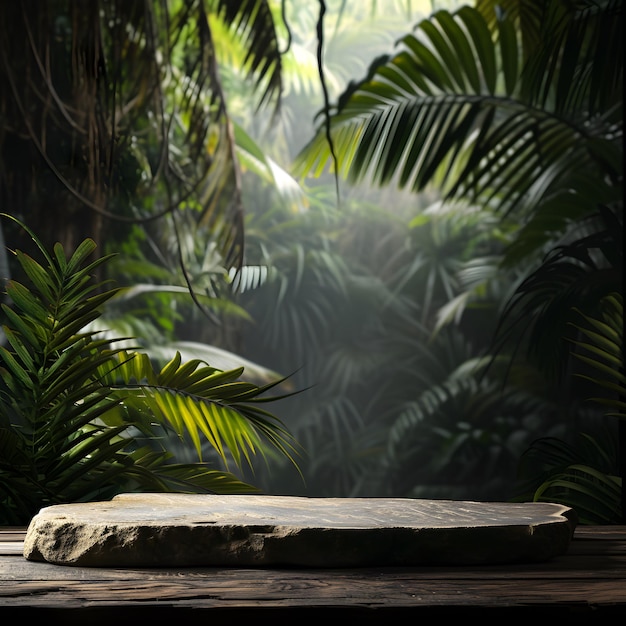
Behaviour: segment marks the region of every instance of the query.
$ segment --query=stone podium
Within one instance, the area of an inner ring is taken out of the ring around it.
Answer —
[[[547,503],[504,503],[396,498],[312,498],[289,496],[238,495],[152,494],[122,494],[109,501],[60,505],[43,508],[30,522],[24,544],[24,555],[27,560],[88,567],[191,567],[213,566],[264,567],[354,567],[377,566],[467,565],[546,561],[566,552],[576,524],[574,511],[562,505]]]

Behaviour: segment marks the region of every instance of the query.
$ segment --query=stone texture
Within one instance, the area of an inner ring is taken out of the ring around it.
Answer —
[[[42,509],[30,522],[24,544],[25,559],[65,565],[104,567],[270,566],[337,567],[397,565],[485,564],[544,561],[566,552],[576,523],[574,512],[565,506],[548,503],[500,503],[392,498],[311,498],[284,496],[239,495],[123,494],[110,501],[49,506]]]

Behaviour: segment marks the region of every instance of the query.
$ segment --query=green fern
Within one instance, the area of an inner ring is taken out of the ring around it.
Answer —
[[[541,439],[535,442],[526,454],[542,459],[547,468],[539,485],[534,487],[532,496],[534,500],[557,501],[576,509],[581,523],[594,524],[617,524],[622,520],[621,501],[622,477],[617,475],[617,454],[608,454],[604,444],[587,435],[583,435],[584,446],[581,454],[564,442],[548,439]],[[620,293],[612,293],[601,300],[601,316],[593,317],[576,310],[583,320],[580,324],[572,324],[583,338],[572,342],[580,351],[573,351],[573,356],[587,366],[589,373],[578,373],[580,378],[592,383],[599,395],[588,400],[606,408],[605,417],[626,418],[626,378],[623,367],[623,299]]]
[[[44,505],[109,497],[122,491],[177,491],[250,492],[256,490],[227,470],[230,458],[239,470],[255,456],[273,447],[293,462],[297,447],[284,425],[261,405],[279,398],[262,396],[281,381],[261,386],[239,380],[244,368],[221,371],[197,359],[183,364],[179,353],[158,372],[145,354],[115,347],[115,343],[85,329],[100,315],[101,308],[117,291],[93,279],[93,274],[112,257],[106,256],[88,261],[97,246],[90,238],[83,241],[69,258],[59,243],[48,253],[33,232],[14,218],[28,233],[43,256],[43,265],[19,250],[13,253],[25,276],[24,283],[12,279],[6,283],[6,293],[13,305],[3,304],[5,345],[0,346],[0,524],[25,523]],[[139,444],[142,437],[157,442],[160,430],[190,438],[198,453],[199,463],[175,464],[169,451]],[[202,461],[201,440],[209,441],[224,465],[224,470],[212,469]]]

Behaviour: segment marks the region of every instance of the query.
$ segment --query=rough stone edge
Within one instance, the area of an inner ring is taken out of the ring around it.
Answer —
[[[34,516],[24,542],[24,558],[33,561],[43,561],[55,564],[92,567],[163,567],[234,566],[353,567],[376,566],[469,565],[547,561],[566,552],[577,523],[575,511],[564,507],[560,517],[540,523],[525,525],[458,527],[445,528],[297,529],[287,526],[220,526],[209,528],[187,524],[171,525],[127,524],[85,524],[70,522],[59,523]]]

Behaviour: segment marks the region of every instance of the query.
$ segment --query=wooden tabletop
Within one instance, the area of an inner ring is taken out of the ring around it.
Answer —
[[[478,567],[391,567],[336,569],[270,568],[209,568],[115,569],[62,566],[25,560],[22,553],[25,528],[0,528],[0,616],[33,617],[55,615],[60,623],[105,624],[109,626],[155,618],[194,621],[202,618],[271,619],[273,624],[294,624],[294,619],[338,616],[352,620],[349,624],[386,624],[388,620],[408,614],[414,617],[475,616],[482,620],[536,616],[566,618],[563,624],[572,624],[572,619],[626,616],[626,526],[578,526],[566,555],[538,564],[494,565]]]

